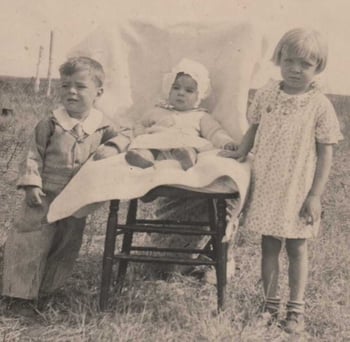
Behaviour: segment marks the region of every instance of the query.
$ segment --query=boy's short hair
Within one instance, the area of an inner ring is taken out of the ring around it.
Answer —
[[[322,72],[325,68],[327,63],[328,52],[328,48],[327,43],[323,36],[317,31],[312,29],[304,28],[296,28],[291,30],[284,34],[278,43],[275,49],[272,57],[272,61],[275,65],[279,66],[280,64],[282,51],[291,50],[301,57],[308,58],[316,58],[318,66],[317,64],[316,72],[318,73]]]
[[[102,65],[98,62],[92,58],[83,56],[77,57],[71,57],[64,63],[60,66],[59,70],[60,76],[64,75],[69,76],[79,71],[88,70],[93,80],[98,87],[102,87],[105,78],[105,74]]]

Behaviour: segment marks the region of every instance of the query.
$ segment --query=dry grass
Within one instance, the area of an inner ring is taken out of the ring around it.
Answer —
[[[32,319],[14,316],[6,310],[5,300],[0,299],[0,338],[5,341],[198,341],[350,341],[350,329],[348,325],[350,318],[350,274],[349,183],[350,164],[349,145],[350,119],[348,115],[350,104],[350,97],[332,96],[346,139],[336,149],[334,166],[324,199],[325,216],[322,233],[319,238],[310,244],[310,277],[306,296],[307,306],[307,334],[292,339],[274,326],[268,329],[258,325],[257,312],[262,300],[262,288],[260,280],[260,253],[259,238],[245,231],[239,233],[236,248],[237,271],[234,280],[227,286],[227,307],[218,315],[214,314],[216,306],[216,292],[215,287],[201,283],[189,277],[176,275],[167,282],[159,280],[145,280],[145,267],[136,265],[129,270],[125,288],[120,296],[110,298],[113,310],[107,313],[100,313],[97,307],[105,222],[108,208],[104,206],[90,218],[86,231],[83,247],[72,278],[68,280],[66,286],[48,300],[41,314]],[[6,122],[0,122],[0,225],[0,241],[2,245],[13,220],[16,208],[22,195],[16,192],[14,184],[19,156],[34,125],[56,101],[55,97],[48,99],[42,94],[32,95],[30,80],[0,80],[0,106],[14,108],[15,118]],[[286,276],[281,283],[284,299],[288,293]],[[284,255],[281,274],[286,274],[286,260]]]

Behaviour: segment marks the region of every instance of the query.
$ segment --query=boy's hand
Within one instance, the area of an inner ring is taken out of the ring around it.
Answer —
[[[34,186],[32,187],[30,186],[25,188],[25,200],[28,206],[31,207],[41,206],[42,205],[42,201],[41,197],[46,196],[46,195],[42,190],[40,187],[36,187]]]
[[[300,217],[304,218],[306,220],[307,224],[313,225],[314,223],[315,222],[319,220],[321,216],[321,203],[320,196],[316,195],[308,195],[306,199],[303,204],[302,208],[300,212]]]
[[[112,145],[102,145],[98,147],[94,154],[93,159],[94,161],[99,160],[109,158],[116,155],[120,153],[117,147]]]

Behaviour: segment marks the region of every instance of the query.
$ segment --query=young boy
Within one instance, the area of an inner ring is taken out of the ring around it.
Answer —
[[[81,245],[86,218],[76,218],[72,217],[50,224],[45,220],[49,205],[92,154],[98,150],[103,158],[104,151],[112,148],[120,152],[126,149],[129,142],[129,138],[119,133],[101,112],[94,108],[94,101],[103,94],[104,71],[100,63],[88,57],[76,57],[68,60],[59,69],[61,78],[60,93],[62,107],[55,110],[38,123],[28,148],[28,152],[21,166],[18,187],[25,191],[25,200],[20,214],[8,236],[4,252],[3,295],[23,299],[13,301],[11,307],[15,310],[23,307],[30,308],[32,302],[38,299],[39,293],[50,293],[61,286],[71,273]],[[108,147],[101,145],[107,142]]]

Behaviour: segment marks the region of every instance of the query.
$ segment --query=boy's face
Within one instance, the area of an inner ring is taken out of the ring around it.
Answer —
[[[197,102],[198,98],[198,93],[197,84],[195,80],[191,76],[187,75],[181,75],[175,79],[169,94],[169,104],[173,106],[176,110],[180,111],[184,111],[189,110],[194,108]]]
[[[60,92],[61,102],[70,116],[79,119],[83,118],[85,113],[86,113],[90,110],[94,103],[95,99],[101,96],[103,92],[103,88],[96,85],[91,76],[88,70],[84,70],[75,72],[71,75],[62,75],[61,77]]]

